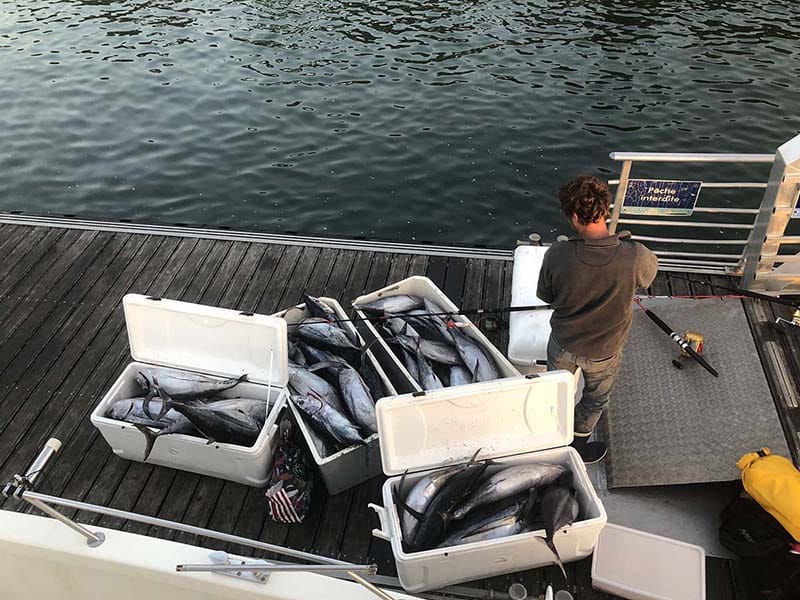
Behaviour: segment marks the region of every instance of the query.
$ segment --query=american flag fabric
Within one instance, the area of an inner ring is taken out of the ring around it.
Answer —
[[[311,495],[313,487],[313,474],[310,469],[307,453],[291,441],[291,425],[289,421],[283,421],[280,427],[282,441],[276,450],[273,463],[271,479],[265,493],[268,503],[270,518],[278,522],[291,524],[301,522],[307,513],[311,503]]]

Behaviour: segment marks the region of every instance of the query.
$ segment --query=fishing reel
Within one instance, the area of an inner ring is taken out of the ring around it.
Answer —
[[[699,355],[703,353],[705,339],[702,333],[694,331],[686,331],[683,337],[684,341],[688,343],[688,347],[692,349],[695,353]],[[682,361],[684,361],[691,358],[689,352],[682,348],[678,358],[672,360],[672,364],[678,369],[682,369],[684,365]]]
[[[782,317],[778,317],[775,322],[776,325],[780,325],[783,324],[795,328],[800,328],[800,307],[794,311],[791,319],[786,319]]]

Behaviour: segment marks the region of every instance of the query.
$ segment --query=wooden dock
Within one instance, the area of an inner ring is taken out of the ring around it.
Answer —
[[[195,525],[360,563],[376,561],[383,576],[396,574],[389,545],[370,534],[377,521],[366,505],[380,501],[381,476],[337,496],[327,496],[320,481],[310,514],[301,525],[285,526],[268,520],[263,490],[167,468],[127,461],[116,457],[89,421],[89,414],[130,359],[121,302],[125,293],[139,293],[268,314],[297,303],[304,292],[338,298],[345,307],[357,296],[413,274],[429,276],[457,305],[500,306],[510,301],[511,261],[469,257],[397,253],[374,250],[291,245],[35,226],[1,224],[0,229],[0,429],[0,482],[24,470],[50,436],[59,438],[65,445],[39,486],[41,492]],[[768,325],[775,317],[775,306],[747,300],[747,315],[796,460],[798,447],[800,382],[800,337]],[[175,532],[91,514],[77,514],[79,521],[216,548],[218,543]],[[505,592],[511,582],[522,581],[535,598],[548,582],[560,580],[554,567],[478,582],[476,586]],[[731,562],[708,559],[709,600],[735,598]],[[609,598],[590,589],[590,559],[567,565],[571,588],[581,600]],[[654,293],[713,293],[728,280],[709,280],[705,286],[692,286],[673,278],[659,275]],[[485,332],[503,351],[507,344],[507,331]],[[6,500],[3,509],[23,510],[25,505]],[[228,548],[235,553],[253,555],[249,548]]]

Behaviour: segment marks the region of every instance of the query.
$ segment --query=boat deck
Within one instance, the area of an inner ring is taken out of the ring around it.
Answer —
[[[327,496],[320,481],[310,514],[301,525],[287,526],[267,520],[263,491],[195,474],[123,460],[115,456],[89,420],[90,412],[130,359],[121,302],[124,294],[134,292],[268,314],[298,302],[302,292],[339,298],[345,307],[357,296],[413,274],[428,275],[457,305],[500,306],[510,301],[511,261],[454,251],[452,256],[387,252],[378,246],[357,248],[271,243],[59,227],[0,224],[0,466],[0,482],[24,470],[50,436],[59,438],[65,445],[39,487],[42,492],[232,533],[359,563],[376,562],[385,577],[396,574],[389,544],[371,537],[376,520],[366,504],[380,501],[381,476],[337,496]],[[776,307],[746,299],[747,314],[795,459],[798,447],[800,382],[800,337],[770,327]],[[560,582],[556,569],[551,567],[480,582],[474,586],[505,592],[511,582],[522,581],[534,598],[548,582]],[[201,545],[218,544],[179,533],[90,514],[78,514],[79,521]],[[734,599],[735,563],[708,558],[708,599]],[[609,598],[590,588],[590,559],[567,565],[571,588],[581,600]],[[668,275],[660,275],[652,290],[656,294],[715,293],[714,285],[727,280],[707,280],[709,285],[693,287]],[[505,330],[486,333],[503,350],[508,342]],[[26,506],[7,500],[1,508],[21,511]],[[243,555],[254,553],[246,548],[228,548]]]

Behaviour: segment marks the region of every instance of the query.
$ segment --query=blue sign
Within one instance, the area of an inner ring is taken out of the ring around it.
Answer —
[[[627,214],[674,216],[688,216],[692,214],[697,201],[702,184],[700,181],[683,181],[661,180],[630,179],[627,185],[621,212]]]

